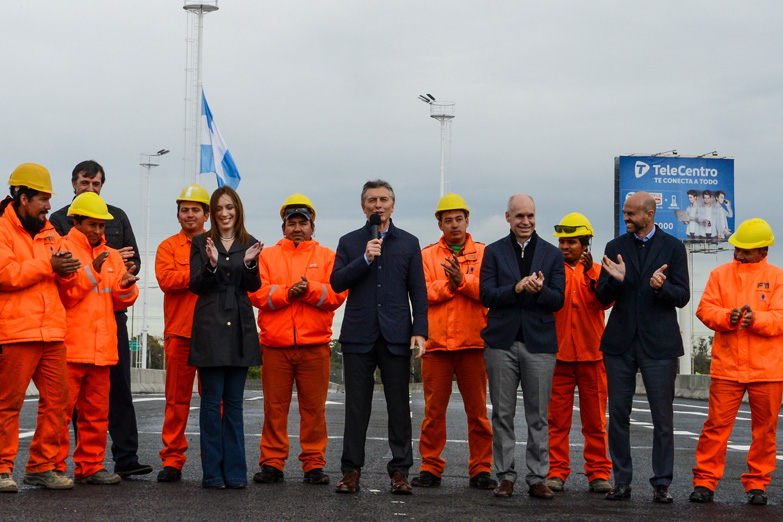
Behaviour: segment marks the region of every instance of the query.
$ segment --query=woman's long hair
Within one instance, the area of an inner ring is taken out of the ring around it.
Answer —
[[[207,234],[217,245],[221,238],[217,222],[217,203],[220,197],[225,194],[231,199],[235,207],[236,219],[234,230],[236,239],[242,244],[246,246],[250,243],[250,236],[246,230],[244,224],[244,213],[242,203],[236,191],[227,185],[224,185],[213,192],[210,198],[210,221],[211,227]]]

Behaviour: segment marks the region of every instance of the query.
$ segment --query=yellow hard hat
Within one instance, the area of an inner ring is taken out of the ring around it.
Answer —
[[[85,192],[75,197],[68,210],[67,216],[73,216],[77,215],[104,220],[112,220],[113,216],[108,211],[107,205],[99,195],[92,192]]]
[[[729,237],[728,242],[737,248],[746,249],[755,249],[774,245],[774,236],[771,228],[767,222],[759,218],[752,218],[741,223],[734,234]]]
[[[176,202],[178,204],[183,201],[202,203],[209,206],[210,202],[210,194],[201,185],[196,184],[185,187]]]
[[[299,193],[295,193],[287,198],[286,199],[281,207],[280,212],[281,219],[285,221],[287,217],[293,214],[300,214],[305,215],[305,217],[314,222],[316,215],[316,213],[313,205],[309,198]]]
[[[556,229],[552,236],[557,237],[568,238],[573,237],[588,236],[592,237],[594,235],[592,227],[588,219],[582,213],[570,213],[561,219],[560,223],[554,227]]]
[[[42,192],[53,194],[51,179],[49,171],[44,167],[40,165],[32,163],[25,163],[18,166],[12,173],[8,182],[8,186],[24,186]]]
[[[454,210],[464,210],[466,213],[466,217],[468,217],[470,212],[465,200],[459,195],[454,193],[449,193],[440,198],[435,213],[436,219],[440,220],[440,213],[445,211]]]

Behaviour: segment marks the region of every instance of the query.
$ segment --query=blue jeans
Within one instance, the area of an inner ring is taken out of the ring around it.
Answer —
[[[202,486],[209,487],[221,485],[231,486],[240,484],[247,485],[247,466],[245,454],[243,418],[243,394],[248,368],[244,367],[199,367],[199,378],[201,385],[200,431],[200,443],[203,475]],[[223,411],[221,416],[221,401]]]

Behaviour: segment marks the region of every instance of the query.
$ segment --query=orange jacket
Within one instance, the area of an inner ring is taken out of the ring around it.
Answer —
[[[600,264],[594,263],[591,269],[585,274],[584,267],[580,262],[575,268],[565,263],[566,284],[564,305],[562,309],[555,313],[558,344],[557,360],[567,362],[603,360],[600,350],[600,342],[605,326],[604,311],[613,305],[604,306],[598,300],[595,294],[595,286],[599,277],[601,269]]]
[[[734,261],[720,266],[712,271],[695,315],[714,332],[710,373],[713,378],[724,379],[742,383],[772,381],[783,381],[783,270],[770,264],[764,258],[761,262],[745,264]],[[729,318],[732,309],[741,307],[746,304],[750,305],[754,315],[754,322],[742,331],[738,325],[731,327]]]
[[[54,274],[51,264],[52,253],[61,249],[61,239],[47,219],[44,227],[33,239],[22,226],[12,204],[8,204],[0,220],[0,344],[41,341],[45,342],[62,341],[66,333],[66,313],[58,293],[58,284],[67,288],[77,282],[76,274],[63,278]]]
[[[104,237],[98,246],[92,247],[84,234],[74,227],[63,240],[63,246],[72,252],[74,256],[81,260],[82,266],[78,273],[78,283],[70,289],[60,289],[60,295],[66,310],[68,327],[65,339],[68,362],[92,364],[98,366],[114,365],[118,362],[117,341],[117,330],[114,312],[125,309],[133,304],[138,296],[138,287],[134,284],[127,288],[119,287],[122,277],[126,271],[124,263],[118,251],[106,246]],[[92,265],[95,258],[104,251],[109,251],[109,256],[103,264],[100,273],[96,273]]]
[[[179,233],[163,241],[158,247],[155,264],[155,272],[160,288],[164,293],[164,339],[173,336],[190,338],[195,306],[198,296],[189,290],[190,274],[190,257],[192,240],[181,230]]]
[[[478,349],[483,348],[484,342],[480,336],[480,332],[486,325],[487,309],[480,303],[479,292],[480,270],[485,244],[472,241],[470,234],[466,234],[466,242],[459,254],[458,258],[463,276],[463,280],[453,293],[448,287],[448,279],[441,264],[448,258],[453,257],[453,250],[448,246],[443,237],[438,242],[422,249],[423,264],[427,288],[429,333],[427,341],[427,350],[445,350]]]
[[[259,267],[262,286],[258,291],[250,294],[251,302],[260,309],[258,316],[261,344],[274,348],[323,344],[331,342],[332,332],[331,328],[334,312],[346,299],[347,291],[338,294],[333,291],[330,282],[336,252],[320,245],[316,240],[304,241],[296,247],[292,241],[283,238],[274,246],[263,249],[259,258]],[[301,280],[302,275],[306,276],[309,284],[307,293],[292,302],[288,299],[288,289]]]

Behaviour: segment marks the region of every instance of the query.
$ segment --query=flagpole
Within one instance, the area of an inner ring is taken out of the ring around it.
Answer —
[[[201,134],[202,116],[203,108],[202,106],[203,100],[202,67],[203,61],[203,23],[204,13],[201,9],[198,14],[198,54],[197,77],[196,100],[197,109],[196,114],[197,123],[196,128],[194,172],[193,183],[198,183],[199,178],[201,157],[200,153],[201,145]]]
[[[191,82],[195,80],[195,87],[192,82],[188,87],[188,98],[191,94],[195,96],[191,103],[192,111],[190,116],[192,120],[185,129],[186,135],[190,131],[192,140],[190,154],[193,154],[193,171],[184,174],[191,179],[191,183],[198,183],[200,171],[201,128],[202,96],[203,32],[203,21],[204,15],[219,9],[217,0],[210,1],[206,0],[184,0],[184,9],[197,17],[197,32],[196,41],[197,45],[196,70],[195,79],[190,76]]]

